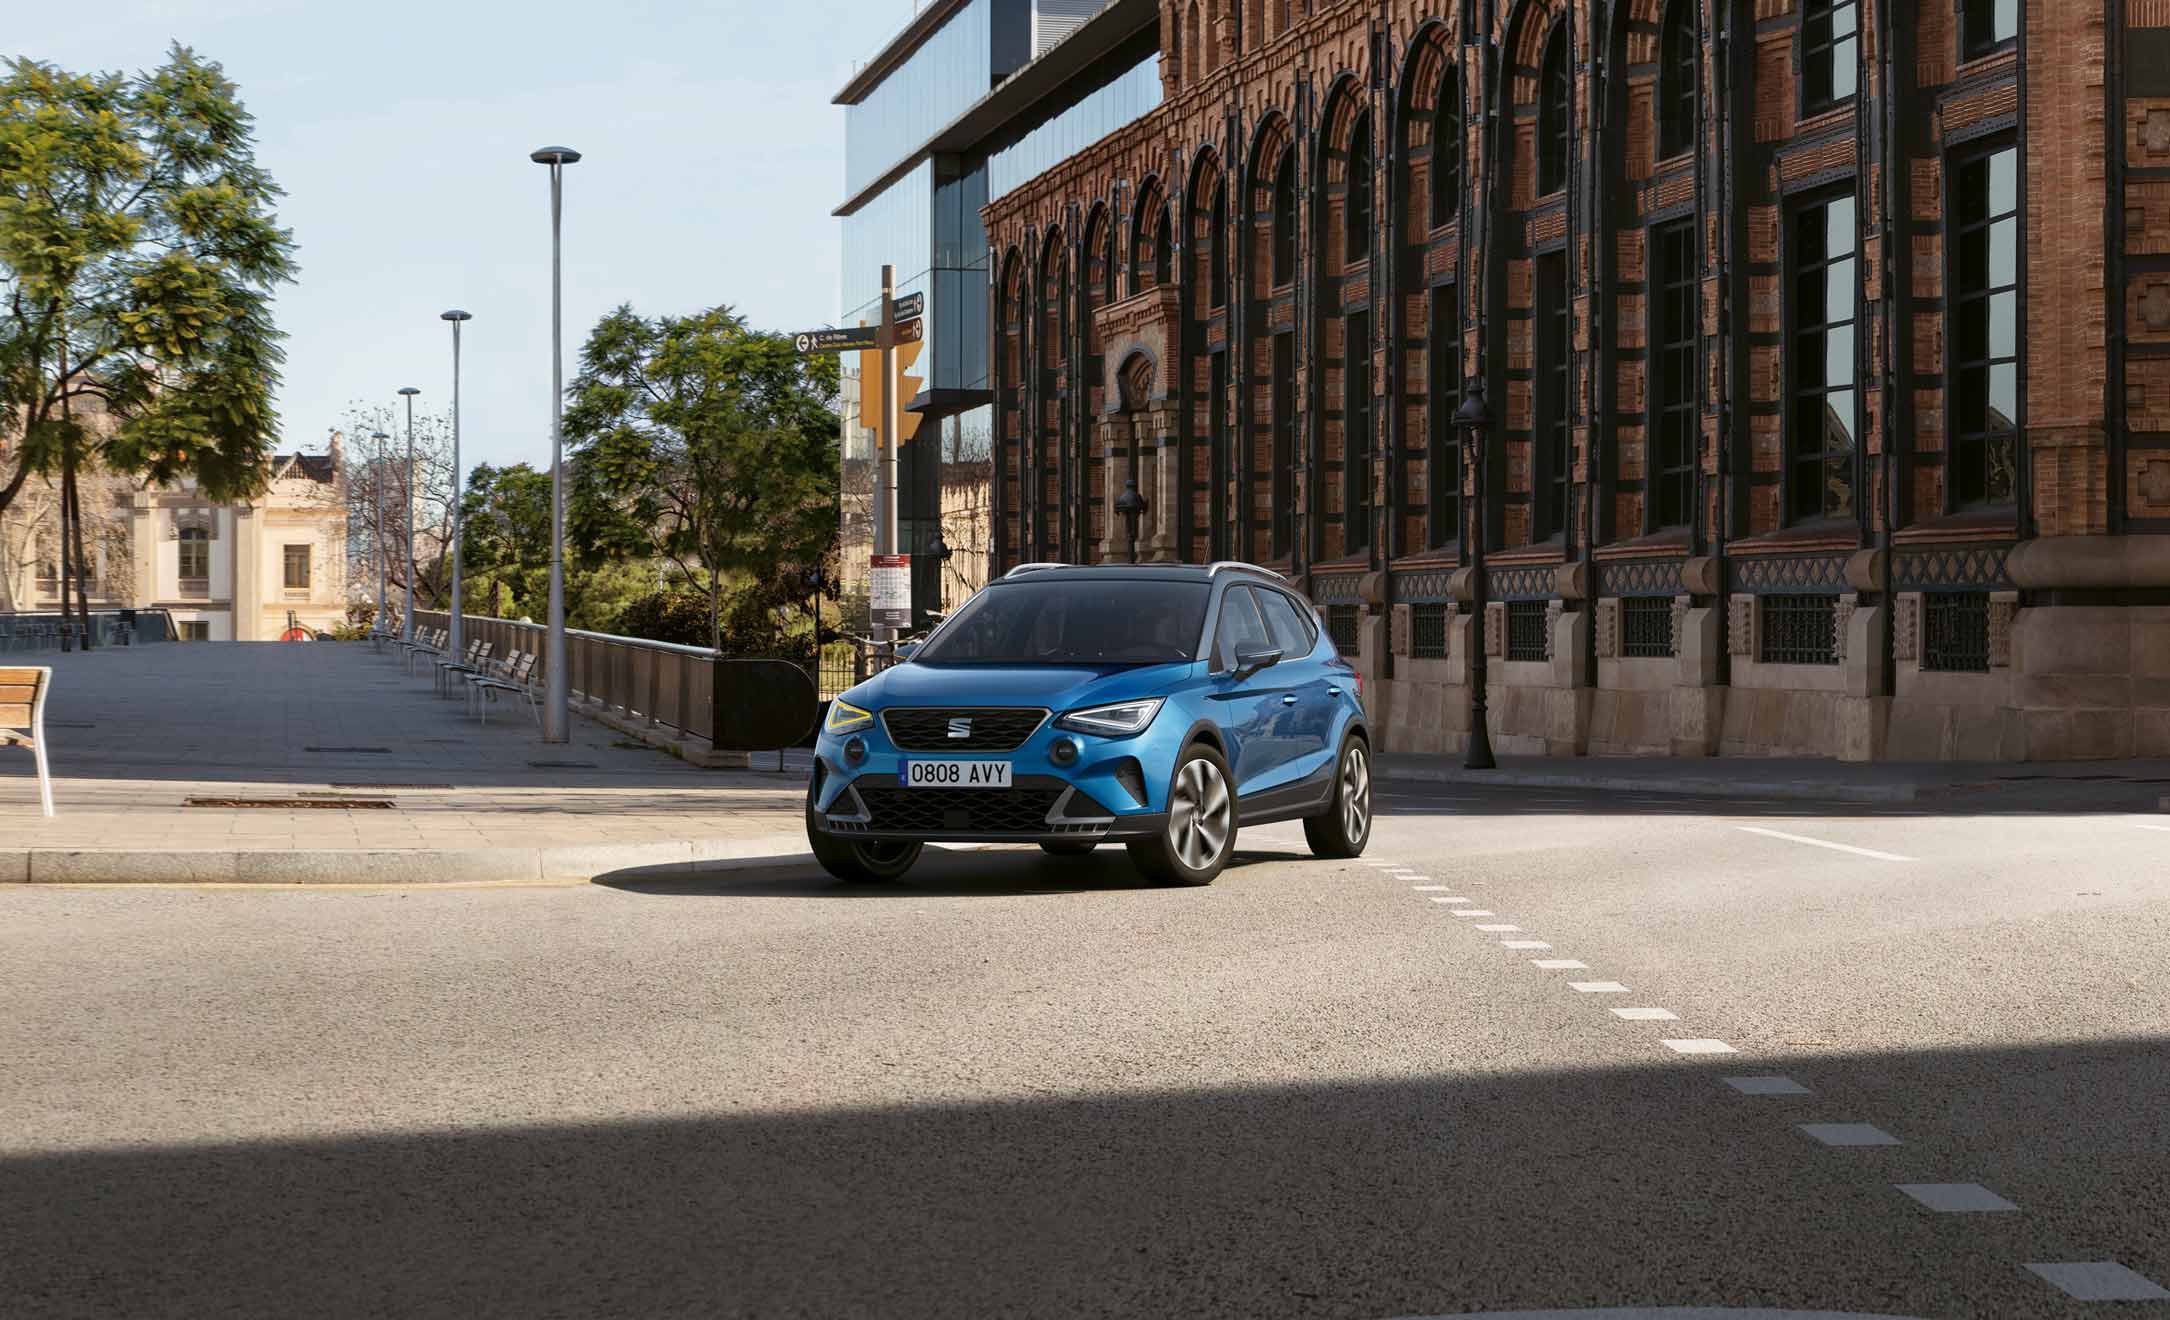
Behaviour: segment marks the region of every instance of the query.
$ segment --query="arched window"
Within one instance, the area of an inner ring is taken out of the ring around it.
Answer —
[[[1694,146],[1698,101],[1698,55],[1694,16],[1697,0],[1672,0],[1663,28],[1658,93],[1658,126],[1659,158],[1666,159],[1687,152]]]
[[[1540,78],[1537,179],[1539,196],[1564,189],[1568,179],[1571,148],[1571,119],[1569,111],[1572,95],[1566,26],[1564,22],[1556,26],[1547,46]]]
[[[1159,207],[1159,215],[1154,231],[1153,271],[1156,286],[1169,284],[1172,279],[1173,248],[1171,227],[1167,206]]]
[[[1296,235],[1295,166],[1295,152],[1292,146],[1284,151],[1275,175],[1272,217],[1272,280],[1275,285],[1288,284],[1294,277]]]
[[[1443,82],[1432,122],[1430,223],[1435,229],[1458,215],[1461,189],[1462,139],[1462,104],[1458,77],[1450,70]]]
[[[1371,146],[1371,119],[1368,111],[1358,117],[1351,131],[1346,150],[1347,174],[1344,215],[1345,246],[1344,259],[1352,263],[1367,258],[1373,221],[1373,203],[1374,187]]]
[[[1165,236],[1159,219],[1166,210],[1158,182],[1150,179],[1140,188],[1138,205],[1131,222],[1130,269],[1132,294],[1166,283],[1167,276],[1160,250],[1165,248]]]
[[[209,575],[209,531],[201,526],[182,527],[178,533],[178,577],[182,579],[206,579]]]
[[[1210,257],[1208,306],[1224,306],[1228,300],[1228,264],[1226,251],[1227,215],[1227,196],[1225,183],[1220,183],[1214,190],[1210,210],[1211,237],[1209,241]]]

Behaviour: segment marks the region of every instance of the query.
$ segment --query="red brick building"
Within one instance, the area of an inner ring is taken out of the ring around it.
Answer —
[[[1145,498],[1141,559],[1253,559],[1297,579],[1358,664],[1387,751],[1455,751],[1467,735],[1473,648],[1486,647],[1493,743],[1507,752],[1825,755],[1851,759],[2042,759],[2170,753],[2170,0],[1376,0],[1122,0],[1160,32],[1164,105],[990,205],[997,561],[1127,559],[1131,544],[1112,504],[1129,479]],[[1467,446],[1451,419],[1481,389],[1491,423]]]

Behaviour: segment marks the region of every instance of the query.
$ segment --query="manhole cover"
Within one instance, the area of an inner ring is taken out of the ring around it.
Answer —
[[[348,753],[389,754],[393,749],[386,747],[349,746],[316,746],[312,745],[303,747],[304,751],[312,753]]]
[[[570,769],[575,768],[599,768],[595,763],[576,761],[528,761],[527,765],[532,768]]]
[[[391,799],[313,797],[287,798],[226,798],[205,797],[184,799],[183,806],[193,808],[248,809],[390,809],[396,805]]]

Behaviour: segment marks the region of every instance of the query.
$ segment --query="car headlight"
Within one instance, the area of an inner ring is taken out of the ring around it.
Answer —
[[[839,734],[870,725],[874,719],[870,712],[839,700],[833,700],[830,705],[825,724],[826,733]]]
[[[1113,737],[1130,736],[1141,732],[1149,726],[1163,704],[1163,698],[1151,698],[1111,704],[1068,712],[1055,721],[1057,727],[1078,732]]]

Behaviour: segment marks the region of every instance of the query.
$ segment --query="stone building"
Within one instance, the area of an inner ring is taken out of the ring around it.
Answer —
[[[1491,737],[1502,752],[1809,755],[1850,759],[2062,759],[2170,752],[2170,0],[1161,0],[1129,7],[1160,39],[1163,103],[989,205],[996,562],[1125,558],[1112,500],[1132,478],[1148,501],[1141,558],[1260,561],[1296,579],[1358,665],[1387,751],[1457,751],[1469,730],[1471,655],[1486,648]],[[1492,424],[1468,447],[1450,419],[1481,388]]]
[[[169,612],[184,640],[278,640],[292,620],[313,631],[326,631],[344,622],[349,596],[347,570],[348,517],[339,437],[335,433],[331,453],[274,456],[265,493],[248,501],[214,504],[188,484],[144,489],[125,477],[90,473],[81,478],[86,557],[95,568],[87,593],[92,609],[158,608]],[[33,477],[0,523],[0,588],[11,611],[53,611],[61,605],[58,504]]]

